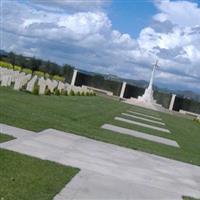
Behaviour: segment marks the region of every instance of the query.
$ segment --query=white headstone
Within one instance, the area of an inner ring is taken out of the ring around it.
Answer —
[[[23,73],[21,76],[21,72],[18,78],[17,78],[14,85],[14,89],[17,90],[21,89],[31,78],[31,74],[24,75]]]
[[[44,94],[45,93],[46,85],[46,80],[42,77],[41,77],[38,82],[39,88],[39,94]]]
[[[63,82],[59,81],[57,88],[60,92],[65,89],[65,84]]]
[[[58,83],[56,80],[50,81],[52,80],[48,79],[46,80],[46,84],[49,90],[53,93],[55,88],[57,87]]]
[[[35,84],[37,80],[37,75],[36,75],[28,82],[26,90],[30,92],[33,92]]]

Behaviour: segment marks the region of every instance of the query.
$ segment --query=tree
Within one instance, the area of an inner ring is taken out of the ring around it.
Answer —
[[[40,65],[41,65],[41,60],[40,59],[36,59],[35,57],[31,58],[29,60],[29,68],[33,70],[31,71],[37,71],[38,70]]]
[[[11,64],[12,64],[13,68],[14,68],[15,63],[16,65],[15,61],[16,63],[15,54],[12,52],[11,51],[8,55],[8,59]]]
[[[26,62],[27,62],[24,56],[20,55],[17,55],[16,58],[16,65],[23,67],[21,68],[26,68],[26,64],[27,66]]]

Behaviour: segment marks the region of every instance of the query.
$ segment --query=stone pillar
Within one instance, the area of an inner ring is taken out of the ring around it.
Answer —
[[[71,82],[71,85],[75,85],[76,81],[76,77],[77,77],[78,70],[74,69],[74,71]]]
[[[74,86],[76,81],[77,73],[79,71],[74,69],[73,76],[72,75],[71,85],[73,85]]]
[[[124,94],[126,86],[126,82],[123,82],[120,94],[120,96],[121,100],[124,96]]]
[[[176,95],[174,94],[172,94],[171,101],[170,100],[169,110],[173,110],[173,108],[175,100]]]

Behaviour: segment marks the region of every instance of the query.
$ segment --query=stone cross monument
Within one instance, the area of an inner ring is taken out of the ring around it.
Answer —
[[[148,104],[153,104],[157,102],[153,99],[153,84],[155,72],[156,68],[158,68],[158,60],[157,60],[153,67],[152,73],[151,74],[151,78],[148,86],[145,90],[144,94],[143,95],[138,97],[138,100]]]

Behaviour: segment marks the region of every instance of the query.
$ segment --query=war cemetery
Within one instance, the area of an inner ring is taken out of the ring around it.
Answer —
[[[148,86],[139,96],[134,96],[141,91],[133,85],[131,90],[127,83],[104,80],[100,83],[77,69],[72,69],[69,79],[58,75],[52,75],[39,71],[35,71],[17,66],[5,61],[1,61],[0,76],[1,85],[0,90],[0,138],[1,142],[0,177],[0,193],[1,199],[48,199],[62,200],[67,199],[191,199],[200,197],[200,148],[199,144],[200,136],[199,110],[198,103],[190,102],[190,107],[184,107],[185,104],[180,102],[189,101],[173,94],[159,94],[157,101],[153,86],[154,78],[158,65],[157,61],[153,66]],[[135,92],[130,98],[124,97],[134,90]]]
[[[200,2],[195,0],[40,0],[0,0],[0,148],[0,200],[200,200]]]

